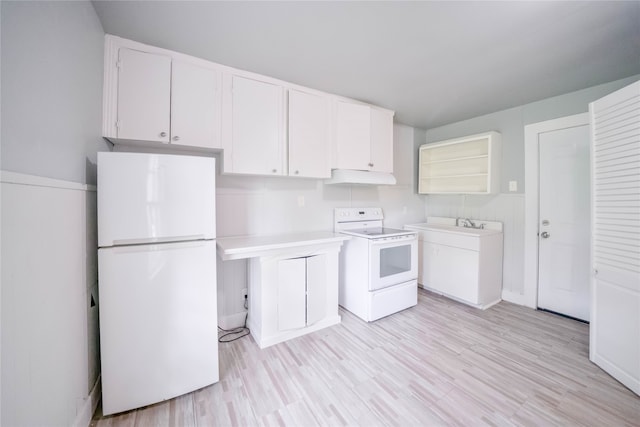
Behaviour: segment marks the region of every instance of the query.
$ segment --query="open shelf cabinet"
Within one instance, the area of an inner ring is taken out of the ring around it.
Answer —
[[[492,131],[486,133],[429,144],[421,145],[419,152],[419,194],[489,194],[498,192],[500,187],[499,174],[499,166],[501,158],[501,134]]]

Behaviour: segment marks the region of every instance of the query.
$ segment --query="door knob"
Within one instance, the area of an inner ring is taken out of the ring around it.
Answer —
[[[161,132],[160,135],[162,137],[166,137],[167,135],[167,133],[165,132]]]
[[[549,233],[545,231],[546,232],[543,232],[539,235],[543,238],[545,238],[545,239],[550,237],[550,234]]]
[[[179,141],[180,139],[180,137],[176,135],[176,136],[173,137],[174,142],[175,141]]]

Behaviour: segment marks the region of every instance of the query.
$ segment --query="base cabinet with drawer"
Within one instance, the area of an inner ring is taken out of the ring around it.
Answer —
[[[485,309],[500,301],[502,292],[502,274],[503,236],[502,232],[495,232],[488,230],[480,230],[476,233],[467,233],[464,229],[460,232],[445,230],[413,228],[411,225],[404,228],[419,230],[419,273],[418,282],[422,287],[464,303],[475,307]]]

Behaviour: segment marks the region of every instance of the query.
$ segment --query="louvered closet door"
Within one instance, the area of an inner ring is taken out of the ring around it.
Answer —
[[[591,321],[590,330],[590,359],[637,394],[640,394],[640,81],[590,104],[590,114],[592,138],[592,187],[593,191],[592,250],[592,264],[593,268]]]

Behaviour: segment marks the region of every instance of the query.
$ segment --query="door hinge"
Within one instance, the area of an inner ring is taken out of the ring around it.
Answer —
[[[121,128],[121,120],[116,120],[115,125],[118,130]]]
[[[117,60],[115,65],[117,65],[115,66],[119,69],[122,69],[122,62],[121,60]]]

